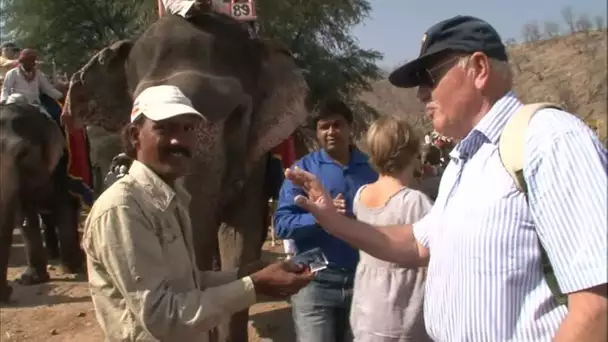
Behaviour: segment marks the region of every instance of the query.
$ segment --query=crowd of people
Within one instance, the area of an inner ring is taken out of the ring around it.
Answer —
[[[403,119],[382,116],[368,128],[365,151],[358,150],[351,138],[353,113],[343,101],[328,101],[322,105],[314,122],[320,149],[303,157],[285,172],[273,224],[278,237],[292,241],[294,255],[319,248],[329,264],[315,273],[306,266],[283,260],[272,264],[257,263],[235,271],[201,272],[194,263],[192,231],[188,218],[189,195],[182,185],[191,159],[176,149],[193,150],[196,139],[194,128],[203,117],[178,87],[162,85],[147,88],[137,96],[129,125],[125,129],[125,153],[134,163],[97,200],[86,221],[83,245],[87,258],[89,281],[97,318],[108,340],[209,341],[225,318],[256,303],[260,295],[290,298],[297,338],[299,342],[466,341],[604,341],[608,338],[606,285],[608,277],[607,151],[592,131],[574,115],[555,108],[541,109],[531,118],[526,135],[522,178],[527,186],[520,193],[497,151],[505,124],[524,106],[512,91],[513,81],[506,49],[494,27],[481,19],[457,15],[427,29],[419,57],[394,71],[388,80],[396,87],[418,87],[418,99],[424,103],[435,132],[421,136]],[[1,99],[5,102],[14,90],[37,99],[32,83],[56,99],[60,97],[40,73],[30,73],[35,56],[32,50],[22,50],[18,65],[6,73]],[[567,305],[560,304],[549,285],[542,261],[545,252],[561,292],[567,296]],[[173,11],[186,17],[192,3],[187,6]],[[16,57],[3,51],[3,61]]]

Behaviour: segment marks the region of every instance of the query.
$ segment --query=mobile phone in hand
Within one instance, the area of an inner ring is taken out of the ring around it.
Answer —
[[[316,248],[300,253],[288,260],[295,264],[309,267],[311,272],[316,272],[327,268],[328,262],[326,257],[320,248]]]

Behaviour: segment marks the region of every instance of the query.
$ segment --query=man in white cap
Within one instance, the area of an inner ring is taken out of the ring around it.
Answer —
[[[256,303],[256,295],[287,296],[296,293],[313,278],[310,270],[287,263],[275,263],[260,270],[258,264],[248,269],[223,272],[200,271],[195,264],[191,225],[188,213],[189,195],[183,187],[182,178],[188,171],[196,140],[195,127],[204,119],[178,87],[162,85],[145,89],[135,101],[131,115],[131,123],[124,130],[125,152],[134,159],[128,174],[118,180],[103,193],[93,206],[85,224],[83,247],[88,256],[87,265],[92,298],[100,325],[109,341],[209,341],[218,326],[226,318]],[[259,270],[248,277],[249,270]]]

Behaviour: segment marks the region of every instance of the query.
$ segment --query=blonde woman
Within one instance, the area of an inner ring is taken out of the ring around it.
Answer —
[[[403,268],[396,264],[377,259],[361,251],[356,273],[350,322],[357,342],[404,341],[431,341],[426,332],[423,319],[423,298],[426,274],[426,268]],[[432,204],[426,195],[412,188],[414,180],[414,171],[420,168],[420,142],[409,125],[405,121],[391,117],[382,117],[373,123],[368,132],[366,141],[370,164],[380,175],[377,181],[359,188],[354,200],[354,212],[358,220],[379,226],[414,223],[421,219],[430,209]]]

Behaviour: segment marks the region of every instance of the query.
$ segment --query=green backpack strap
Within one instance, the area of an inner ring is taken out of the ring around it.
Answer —
[[[551,103],[526,104],[513,115],[506,124],[499,141],[499,155],[504,166],[514,181],[519,191],[523,192],[528,201],[528,189],[523,175],[525,142],[529,121],[536,112],[541,109],[550,108],[562,109],[559,105]],[[546,252],[539,239],[542,270],[548,286],[552,292],[558,304],[563,305],[567,305],[567,295],[563,294],[560,289],[551,264]]]

